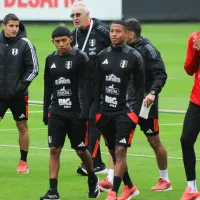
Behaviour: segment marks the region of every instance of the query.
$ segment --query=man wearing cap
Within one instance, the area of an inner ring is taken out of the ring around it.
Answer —
[[[88,101],[80,100],[79,95],[80,84],[83,84],[82,88],[85,95],[89,95],[88,85],[91,80],[89,74],[91,65],[87,56],[84,52],[76,48],[72,48],[70,44],[72,40],[71,32],[65,27],[59,26],[52,31],[52,42],[58,50],[47,56],[46,61],[44,75],[44,96],[43,121],[46,126],[48,123],[48,142],[50,150],[50,174],[49,180],[50,184],[50,188],[44,196],[39,199],[42,200],[61,200],[57,189],[58,183],[58,175],[60,164],[60,155],[65,142],[66,133],[68,135],[72,148],[75,149],[77,154],[81,159],[86,169],[88,176],[88,185],[89,189],[88,198],[96,198],[99,196],[98,179],[94,172],[92,158],[87,149],[87,144],[88,142],[86,122],[88,118],[89,108]]]

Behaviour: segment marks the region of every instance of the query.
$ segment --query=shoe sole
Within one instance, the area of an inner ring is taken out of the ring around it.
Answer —
[[[29,169],[25,172],[20,172],[16,171],[16,173],[21,174],[28,174],[29,173]]]
[[[100,195],[99,182],[99,177],[97,177],[98,179],[98,184],[97,182],[98,189],[98,193],[97,197],[94,198],[98,198]]]
[[[134,197],[140,194],[139,190],[136,190],[133,194],[126,199],[124,200],[130,200]]]
[[[98,198],[100,195],[100,189],[99,189],[97,197],[94,198]]]
[[[107,174],[108,171],[107,168],[105,169],[94,173],[97,174]],[[87,176],[87,172],[86,169],[81,168],[83,169],[82,170]],[[83,175],[83,174],[82,173],[82,175]]]
[[[107,192],[107,193],[111,191],[112,188],[108,189],[106,189],[102,187],[99,185],[99,189],[103,192]]]
[[[161,190],[151,190],[150,188],[151,191],[155,191],[156,193],[156,191],[160,192],[164,192],[173,190],[172,186],[167,189]]]
[[[108,171],[107,168],[105,169],[94,173],[97,174],[107,174]]]

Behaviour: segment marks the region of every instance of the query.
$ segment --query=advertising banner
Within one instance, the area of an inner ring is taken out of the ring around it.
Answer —
[[[67,21],[71,20],[70,16],[71,12],[71,7],[74,1],[75,0],[0,0],[0,20],[2,20],[5,15],[9,13],[13,13],[17,15],[21,20],[28,21],[60,21],[67,20]],[[91,16],[97,18],[101,20],[113,20],[122,18],[122,0],[84,0],[88,7],[90,11]]]

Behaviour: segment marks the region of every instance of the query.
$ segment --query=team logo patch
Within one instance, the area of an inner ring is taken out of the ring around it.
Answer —
[[[92,48],[93,47],[96,45],[96,39],[91,39],[89,40],[89,44]]]
[[[68,70],[69,69],[72,67],[72,61],[67,61],[65,62],[65,66]]]
[[[121,68],[123,68],[127,67],[128,63],[129,62],[125,60],[121,60],[120,65]]]
[[[18,54],[18,49],[17,48],[13,48],[12,51],[12,55],[15,56]]]

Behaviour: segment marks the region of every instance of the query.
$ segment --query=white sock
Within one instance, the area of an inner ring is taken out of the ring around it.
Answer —
[[[163,178],[161,179],[165,180],[169,182],[168,173],[168,169],[164,170],[159,170],[160,178]]]
[[[194,181],[187,181],[188,185],[188,187],[191,187],[191,192],[197,192],[198,191],[196,183],[196,180],[192,180]]]
[[[108,169],[108,173],[107,177],[109,182],[112,184],[113,184],[114,173],[114,169]]]

